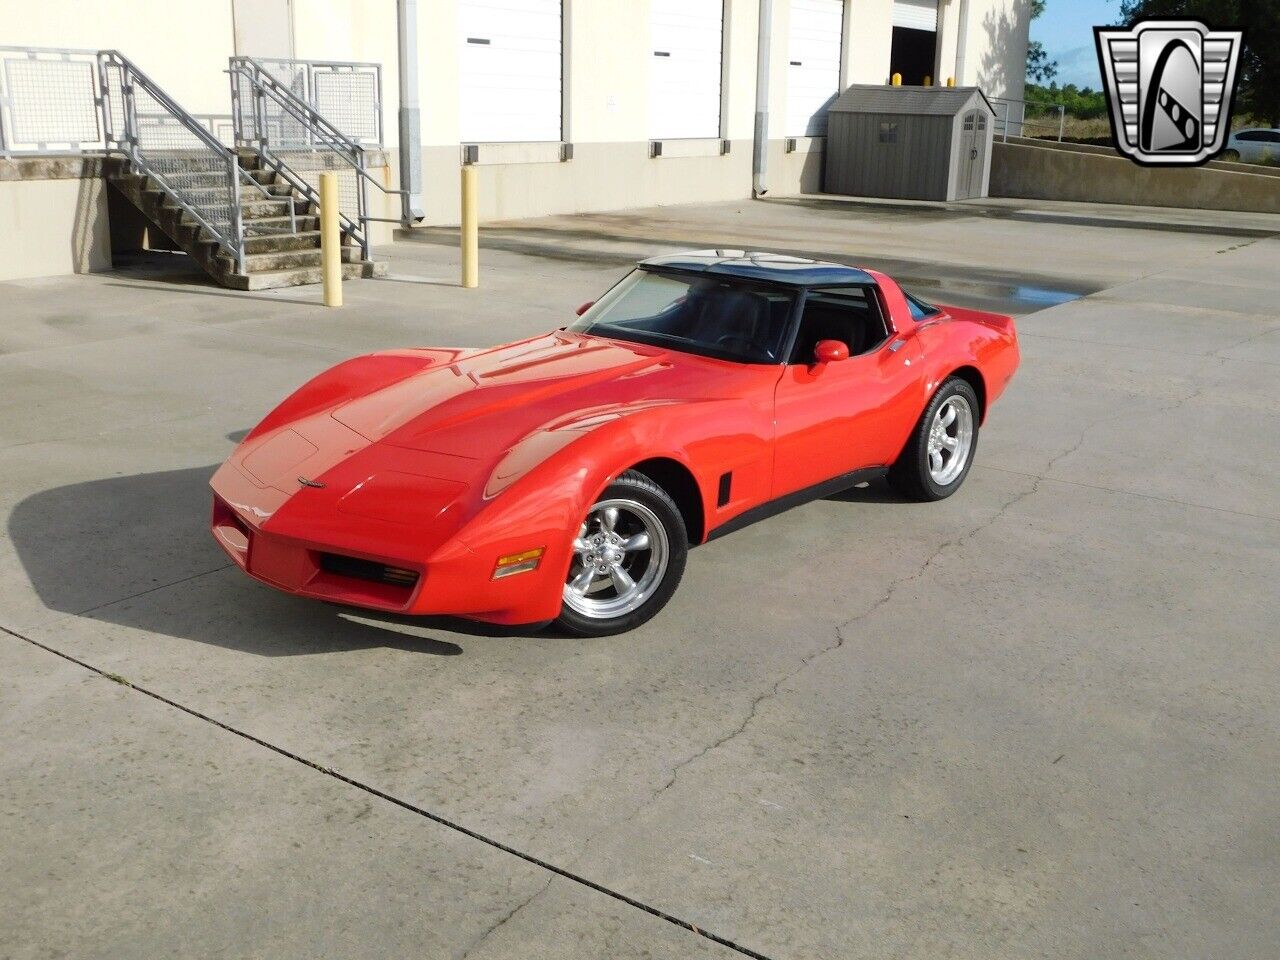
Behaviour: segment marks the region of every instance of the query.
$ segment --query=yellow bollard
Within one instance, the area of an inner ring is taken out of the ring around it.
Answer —
[[[902,86],[902,77],[901,73],[893,73],[891,80],[891,85],[896,86]]]
[[[946,83],[947,87],[956,87],[956,82],[955,77],[948,77]]]
[[[923,82],[923,86],[927,87],[931,87],[933,85],[932,76],[925,76]]]
[[[461,281],[464,288],[478,288],[478,230],[476,204],[477,188],[477,175],[474,167],[469,165],[461,167]]]
[[[339,209],[337,173],[325,172],[320,174],[320,221],[324,304],[329,307],[339,307],[343,305],[341,256],[342,252],[341,238],[339,230]]]

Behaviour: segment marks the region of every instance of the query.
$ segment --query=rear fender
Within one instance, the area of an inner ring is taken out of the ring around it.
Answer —
[[[1008,316],[969,309],[943,306],[944,316],[918,326],[924,352],[926,401],[943,382],[957,371],[967,367],[976,371],[981,381],[982,414],[984,420],[992,405],[1002,394],[1017,368],[1020,358],[1014,319]]]

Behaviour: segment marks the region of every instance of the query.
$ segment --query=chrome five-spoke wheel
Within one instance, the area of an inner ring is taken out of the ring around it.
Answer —
[[[564,589],[564,603],[579,614],[595,620],[609,620],[634,612],[654,594],[666,571],[670,550],[666,529],[653,510],[641,503],[628,499],[605,499],[594,505],[581,527],[573,545],[574,557]]]
[[[928,442],[928,460],[930,474],[935,483],[944,487],[954,483],[964,470],[968,462],[973,440],[973,412],[964,396],[954,395],[945,400],[937,409],[930,426]]]
[[[613,480],[590,507],[573,540],[571,558],[562,594],[561,613],[556,622],[563,628],[577,635],[599,637],[621,633],[638,627],[657,614],[670,599],[682,578],[688,550],[688,527],[673,497],[650,477],[628,470]]]
[[[948,497],[961,487],[972,464],[977,448],[981,407],[974,386],[963,377],[951,376],[941,384],[925,408],[902,452],[889,469],[888,480],[905,497],[921,501],[936,501]]]

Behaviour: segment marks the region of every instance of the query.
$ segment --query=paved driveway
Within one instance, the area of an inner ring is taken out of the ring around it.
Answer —
[[[486,232],[483,288],[460,291],[448,235],[429,231],[388,248],[393,279],[350,283],[343,311],[324,311],[314,290],[232,295],[153,262],[120,274],[0,284],[0,948],[0,956],[523,957],[1013,958],[1184,957],[1254,960],[1280,951],[1280,828],[1274,772],[1280,767],[1280,482],[1279,243],[1266,219],[1069,208],[902,209],[802,200],[678,208],[507,225]],[[1025,364],[988,423],[965,491],[940,505],[906,504],[879,485],[816,502],[695,550],[677,598],[660,617],[631,635],[592,642],[381,617],[279,596],[231,569],[205,532],[208,477],[236,440],[281,394],[342,356],[397,344],[487,344],[558,326],[637,255],[697,243],[805,251],[892,268],[926,296],[1017,311]]]

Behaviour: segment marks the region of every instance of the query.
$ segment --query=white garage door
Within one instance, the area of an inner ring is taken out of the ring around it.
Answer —
[[[649,134],[651,139],[714,138],[720,136],[721,64],[723,18],[723,0],[651,0],[651,33]]]
[[[840,90],[841,44],[845,0],[791,0],[787,76],[787,112],[784,137],[822,136],[826,133],[827,109]]]
[[[893,26],[920,30],[937,31],[938,10],[938,0],[895,0],[893,12]]]
[[[561,41],[561,0],[459,0],[460,141],[466,143],[538,141],[561,140],[561,90],[562,68]]]

